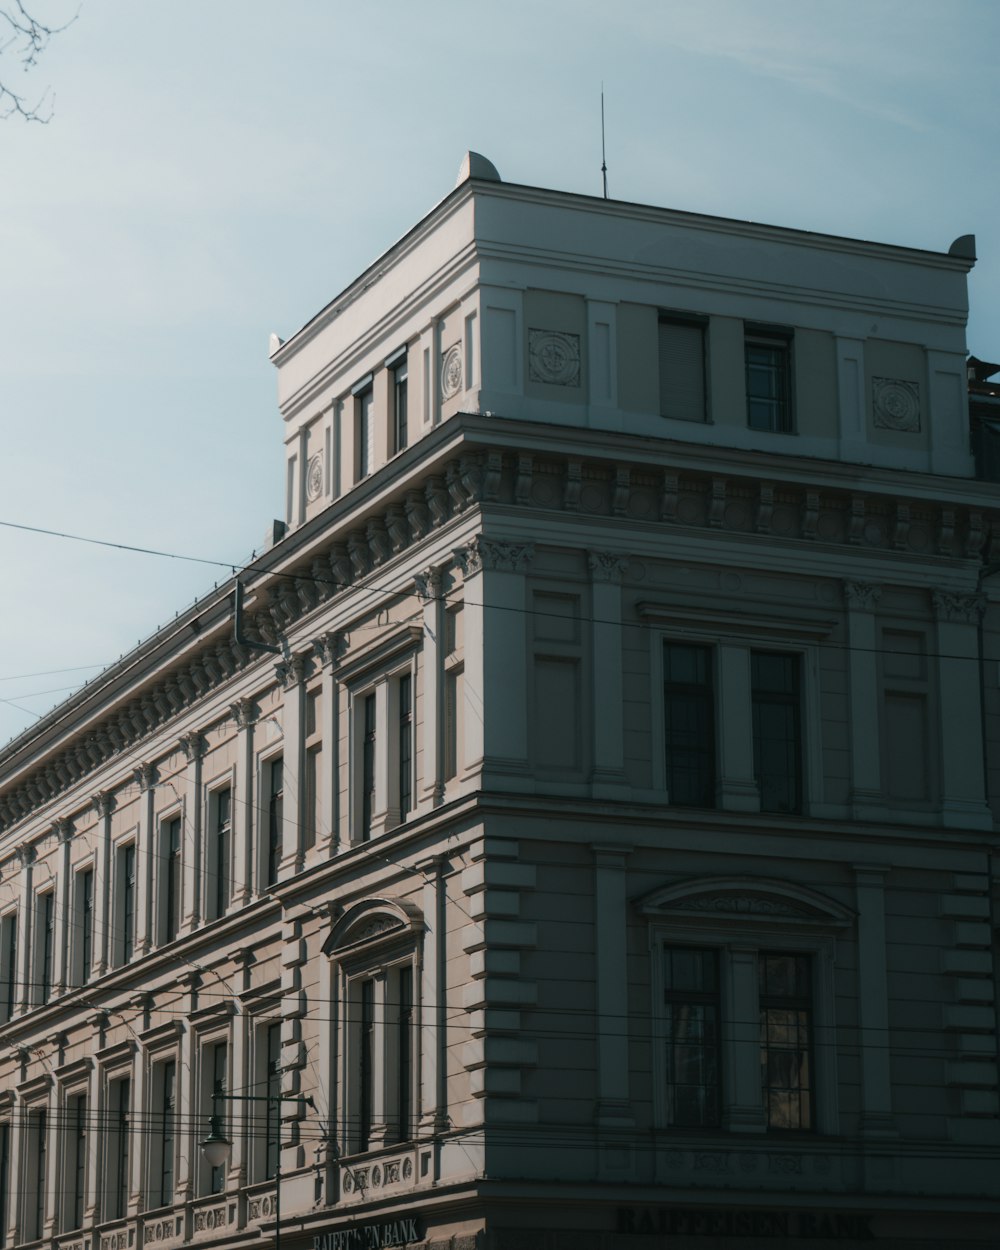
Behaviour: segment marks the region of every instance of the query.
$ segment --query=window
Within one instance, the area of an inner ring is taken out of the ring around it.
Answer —
[[[391,379],[393,402],[394,434],[394,452],[400,452],[408,446],[408,420],[407,401],[408,365],[405,348],[401,359],[390,362],[391,368]]]
[[[760,1054],[762,1086],[768,1128],[809,1130],[813,1124],[812,1107],[811,1048],[812,1027],[810,961],[805,955],[761,953],[759,957],[759,978],[761,1041]]]
[[[412,808],[413,730],[412,676],[409,672],[399,678],[396,688],[398,721],[397,722],[397,783],[399,820],[404,821]]]
[[[720,1124],[720,1015],[718,958],[717,951],[682,947],[669,947],[664,950],[664,1015],[667,1051],[667,1123],[680,1127],[711,1127]]]
[[[263,884],[265,888],[274,885],[277,881],[283,846],[283,759],[279,756],[268,761],[265,765],[267,804],[267,820],[265,854],[265,871]]]
[[[444,776],[447,781],[457,776],[461,765],[461,750],[464,722],[464,626],[463,605],[459,603],[447,605],[444,618]]]
[[[336,992],[344,1007],[339,1045],[344,1058],[341,1132],[349,1153],[365,1152],[412,1137],[415,1120],[416,1073],[419,1060],[419,1038],[415,972],[420,923],[417,914],[374,900],[357,904],[336,922],[323,950],[333,957]]]
[[[53,979],[54,935],[54,893],[50,891],[36,898],[36,924],[35,999],[41,1005],[47,1004],[51,996]]]
[[[218,1114],[221,1123],[225,1128],[227,1117],[228,1102],[217,1100],[212,1096],[226,1093],[228,1074],[228,1044],[225,1040],[208,1044],[202,1051],[201,1098],[203,1122],[208,1122],[212,1114]],[[202,1158],[201,1165],[201,1191],[213,1194],[223,1193],[226,1185],[226,1165],[211,1167]]]
[[[76,930],[73,936],[75,952],[74,966],[75,980],[78,985],[86,985],[91,978],[93,955],[94,918],[94,873],[92,867],[86,867],[76,872],[75,885],[75,911],[77,918]]]
[[[636,902],[637,909],[650,920],[653,967],[654,1081],[658,1122],[676,1130],[839,1132],[834,971],[837,934],[856,925],[853,913],[827,896],[788,881],[743,877],[678,881]]]
[[[893,628],[881,628],[878,660],[881,682],[880,730],[884,796],[890,803],[906,806],[925,806],[938,792],[937,762],[934,753],[930,749],[930,686],[927,658],[927,637],[922,632]]]
[[[668,418],[702,422],[706,420],[705,321],[694,318],[661,317],[659,324],[659,345],[660,414]]]
[[[170,1058],[156,1065],[153,1070],[152,1104],[154,1108],[154,1119],[151,1128],[150,1194],[152,1206],[167,1206],[173,1204],[175,1193],[176,1140],[176,1059]]]
[[[180,925],[181,879],[181,816],[175,816],[163,821],[160,826],[159,872],[160,876],[159,901],[159,940],[161,944],[173,942],[177,937]]]
[[[672,806],[714,807],[715,803],[715,736],[711,649],[705,646],[666,642],[664,646],[664,709],[667,793]]]
[[[83,1224],[86,1195],[87,1127],[87,1097],[84,1092],[70,1097],[67,1102],[67,1125],[68,1139],[66,1143],[67,1157],[66,1174],[64,1178],[64,1231],[79,1229]]]
[[[754,762],[754,773],[760,791],[760,811],[796,813],[802,810],[802,784],[799,658],[793,655],[754,651],[751,655],[751,686]]]
[[[267,1099],[264,1105],[263,1170],[263,1179],[272,1179],[276,1176],[280,1144],[281,1104],[276,1100],[281,1094],[281,1067],[280,1063],[281,1027],[279,1022],[272,1022],[263,1026],[258,1032],[258,1042],[261,1047],[259,1062],[260,1082]]]
[[[116,965],[128,964],[134,956],[136,929],[136,848],[133,842],[118,848],[116,863],[116,893],[117,931],[115,943],[116,953]]]
[[[0,921],[0,1010],[1,1022],[6,1022],[13,1017],[16,1006],[17,976],[16,972],[17,956],[17,915],[14,910],[5,914]]]
[[[308,850],[315,846],[321,820],[322,753],[323,749],[322,727],[322,688],[317,688],[306,692],[305,711],[305,770],[303,828],[303,850]]]
[[[373,692],[364,696],[362,704],[363,712],[363,719],[361,749],[361,822],[360,835],[362,839],[370,838],[372,829],[372,819],[376,801],[376,762],[377,728],[376,696]]]
[[[791,333],[779,330],[757,329],[748,325],[745,329],[745,364],[748,425],[751,429],[774,432],[789,432],[793,431],[791,392]]]
[[[27,1121],[27,1149],[25,1162],[26,1180],[24,1195],[25,1206],[24,1235],[26,1240],[40,1239],[44,1234],[45,1216],[47,1145],[47,1116],[44,1107],[28,1110]]]
[[[5,1121],[0,1124],[0,1246],[6,1245],[7,1237],[7,1228],[10,1212],[10,1162],[11,1126],[9,1121]]]
[[[208,919],[218,919],[225,915],[229,904],[231,881],[231,788],[225,787],[209,793],[209,829],[207,853],[208,857],[206,912]]]
[[[119,1219],[126,1215],[129,1183],[128,1168],[130,1152],[130,1107],[131,1085],[130,1078],[124,1077],[109,1083],[109,1104],[108,1131],[106,1141],[106,1172],[107,1212],[108,1218]]]
[[[374,392],[370,375],[354,388],[356,421],[356,451],[357,481],[367,477],[374,469],[374,445],[375,435]]]

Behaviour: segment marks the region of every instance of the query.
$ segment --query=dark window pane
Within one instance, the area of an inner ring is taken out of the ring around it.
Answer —
[[[668,643],[664,647],[664,708],[667,786],[669,800],[673,805],[714,807],[714,767],[715,761],[714,708],[709,648]]]

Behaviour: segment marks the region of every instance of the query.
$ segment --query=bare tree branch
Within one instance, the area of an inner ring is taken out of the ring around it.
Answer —
[[[49,26],[27,11],[22,0],[0,4],[0,41],[0,59],[8,54],[20,61],[24,73],[34,69],[53,37],[67,29],[79,17],[79,10],[66,22],[58,26]],[[54,97],[47,87],[35,104],[29,104],[27,95],[17,93],[4,80],[0,78],[0,120],[16,115],[25,120],[47,124],[52,116]]]

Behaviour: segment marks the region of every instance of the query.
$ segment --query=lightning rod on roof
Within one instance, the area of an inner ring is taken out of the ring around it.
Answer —
[[[603,198],[608,199],[607,171],[605,145],[605,127],[604,98],[603,81],[601,87],[601,123],[602,145],[602,163],[601,168],[603,184]]]

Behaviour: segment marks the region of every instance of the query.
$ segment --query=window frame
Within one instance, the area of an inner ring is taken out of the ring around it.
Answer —
[[[157,840],[156,927],[157,945],[167,945],[176,940],[180,934],[182,919],[184,833],[184,815],[182,806],[174,806],[158,814],[157,821]],[[177,845],[174,851],[172,832],[176,827]]]
[[[83,1228],[87,1209],[89,1160],[90,1125],[88,1117],[90,1112],[90,1092],[86,1083],[76,1083],[62,1090],[61,1098],[65,1119],[65,1131],[63,1135],[61,1168],[62,1188],[59,1197],[60,1206],[58,1228],[60,1233],[73,1232]],[[71,1178],[72,1184],[65,1183]]]
[[[794,332],[793,328],[744,322],[744,366],[747,428],[758,433],[796,434],[793,355],[794,343]],[[770,370],[776,380],[775,395],[754,394],[751,390],[751,368]],[[770,405],[771,417],[765,422],[755,421],[751,404]],[[773,364],[751,363],[750,353],[755,350],[773,352]]]
[[[23,1111],[23,1151],[21,1163],[21,1183],[19,1208],[19,1240],[23,1242],[39,1241],[44,1237],[47,1214],[47,1189],[51,1171],[49,1132],[51,1128],[48,1103],[47,1099],[26,1102]],[[35,1196],[29,1211],[28,1203],[29,1195]]]
[[[344,1005],[331,1048],[332,1081],[336,1089],[340,1137],[345,1155],[364,1154],[411,1140],[418,1120],[421,1035],[420,992],[423,922],[418,908],[395,900],[371,899],[354,904],[333,926],[322,950],[330,959],[331,995]],[[370,1090],[364,1087],[365,986],[371,986],[370,1054]],[[366,1102],[370,1110],[371,1123],[363,1123]]]
[[[129,965],[135,957],[137,935],[139,878],[138,867],[138,840],[135,830],[114,844],[113,859],[114,870],[113,895],[112,966],[117,968]]]
[[[231,908],[233,895],[233,809],[235,792],[235,778],[231,769],[210,781],[205,788],[204,908],[203,913],[207,922],[224,918]],[[227,819],[222,820],[223,811]]]
[[[374,393],[374,373],[369,373],[352,387],[351,393],[353,402],[355,456],[355,483],[361,482],[371,475],[375,468],[374,462],[376,441],[375,434],[375,425],[376,419]]]
[[[750,647],[751,681],[750,691],[752,726],[752,741],[754,756],[754,774],[760,798],[760,811],[769,814],[798,815],[804,811],[806,800],[803,741],[805,736],[803,712],[803,660],[801,652],[773,647]],[[762,780],[762,734],[758,732],[758,711],[765,706],[780,706],[792,709],[792,759],[791,780],[795,790],[795,802],[790,806],[772,806],[765,803],[765,790]],[[779,657],[793,662],[794,688],[791,693],[764,689],[754,683],[754,659],[764,656]]]
[[[70,987],[74,988],[88,985],[93,974],[96,892],[96,867],[93,857],[74,864],[72,880],[74,923],[71,930],[70,943],[71,962]]]
[[[835,955],[838,934],[854,926],[854,913],[827,896],[789,882],[750,877],[692,879],[674,883],[637,901],[636,910],[648,920],[652,1009],[654,1125],[675,1135],[695,1131],[721,1135],[747,1129],[745,1107],[734,1112],[730,1093],[738,1090],[737,1064],[743,1073],[756,1071],[756,1120],[750,1130],[782,1138],[796,1133],[810,1137],[836,1134],[839,1130],[836,1025]],[[721,1011],[721,1122],[718,1127],[692,1130],[669,1123],[665,1041],[663,949],[681,947],[718,952]],[[752,1002],[760,1012],[759,956],[792,954],[810,958],[813,1113],[809,1129],[768,1128],[760,1070],[760,1030],[756,1021],[744,1022],[738,1004]]]
[[[409,407],[408,378],[409,352],[406,344],[386,358],[384,364],[389,374],[392,414],[392,444],[393,454],[398,454],[409,446]]]
[[[54,883],[51,887],[39,891],[34,895],[32,943],[33,947],[31,999],[36,1006],[45,1006],[51,1001],[55,988],[54,974],[55,962],[55,923],[56,903]]]
[[[0,1024],[5,1024],[17,1015],[19,1005],[18,1000],[18,908],[16,904],[0,914]]]
[[[709,317],[699,313],[667,310],[659,310],[657,322],[657,354],[659,397],[659,416],[665,420],[678,420],[696,424],[709,424],[711,420],[709,384],[710,380],[709,357]],[[699,352],[701,369],[700,386],[700,415],[685,415],[676,411],[667,411],[668,401],[664,360],[663,326],[698,331],[700,343]]]
[[[257,758],[257,793],[260,797],[255,880],[258,893],[264,893],[277,885],[284,851],[284,814],[285,758],[282,746],[261,752]],[[274,777],[280,776],[281,786],[274,790]]]

